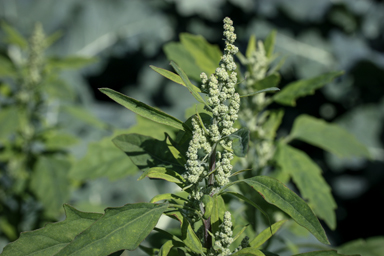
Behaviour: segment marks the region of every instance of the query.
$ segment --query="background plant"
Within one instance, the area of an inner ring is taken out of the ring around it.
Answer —
[[[232,44],[235,38],[231,25],[227,19],[226,30],[227,46],[220,66],[210,78],[208,83],[207,76],[202,76],[203,85],[209,83],[200,89],[191,84],[183,71],[174,63],[172,64],[179,76],[164,70],[154,68],[158,72],[177,82],[185,85],[199,102],[205,102],[198,92],[207,90],[209,97],[206,106],[214,114],[212,119],[205,113],[198,114],[184,123],[173,117],[136,100],[108,89],[102,89],[102,91],[124,106],[143,116],[166,125],[182,130],[174,142],[169,136],[162,142],[139,134],[121,135],[114,139],[115,144],[128,154],[135,165],[141,169],[147,170],[141,177],[161,178],[178,183],[186,191],[190,193],[186,205],[182,205],[186,194],[165,194],[155,197],[152,202],[167,199],[172,204],[129,204],[123,207],[107,209],[105,215],[86,213],[82,213],[68,206],[66,208],[68,218],[62,222],[50,225],[43,229],[23,234],[19,241],[6,247],[4,253],[12,253],[12,250],[25,251],[52,250],[49,254],[88,253],[92,252],[100,255],[105,255],[122,248],[131,250],[137,247],[141,239],[145,237],[155,225],[159,217],[169,207],[171,211],[165,213],[176,217],[182,224],[181,237],[169,234],[171,240],[161,247],[160,253],[168,253],[171,247],[175,247],[187,253],[196,254],[210,253],[227,255],[232,249],[228,248],[232,241],[230,237],[231,225],[229,212],[224,213],[225,206],[221,194],[227,193],[249,202],[260,209],[257,205],[239,193],[226,191],[229,186],[240,183],[246,183],[265,196],[266,201],[280,207],[297,222],[304,226],[322,242],[327,244],[327,239],[318,221],[304,201],[277,181],[271,178],[260,176],[233,182],[225,186],[232,167],[229,163],[233,152],[240,156],[245,156],[249,135],[246,129],[237,130],[230,128],[237,115],[239,94],[234,94],[237,77],[236,73],[227,74],[226,70],[233,71],[236,67],[231,56],[238,51]],[[27,243],[43,233],[47,236],[56,236],[57,231],[64,231],[72,238],[96,219],[96,222],[70,243],[62,241],[63,237],[56,237],[58,243],[53,246],[47,241],[37,245]],[[255,248],[245,248],[239,252],[254,255],[262,255],[261,251],[256,250],[267,238],[263,237],[270,231],[274,232],[272,227],[267,229],[249,243]],[[184,169],[182,163],[186,155],[189,159],[187,163],[188,173],[184,177],[177,173],[178,168]],[[207,179],[205,186],[199,187],[196,182],[200,179]],[[206,155],[195,155],[204,148]],[[122,218],[129,221],[121,223],[115,221]],[[209,242],[208,234],[217,241]],[[336,255],[334,251],[327,251],[328,255]],[[233,237],[238,238],[245,228]],[[216,149],[219,145],[223,148],[216,153]],[[130,236],[126,237],[125,230],[129,230]],[[247,247],[246,239],[241,247]],[[219,85],[220,90],[215,89],[215,84]],[[253,91],[249,96],[261,92]],[[188,144],[188,155],[184,152]],[[198,221],[203,232],[199,232]],[[211,145],[207,144],[206,134]],[[218,185],[213,180],[214,175]],[[158,232],[165,232],[157,228]],[[121,241],[122,236],[127,239]],[[212,234],[208,231],[217,231]]]

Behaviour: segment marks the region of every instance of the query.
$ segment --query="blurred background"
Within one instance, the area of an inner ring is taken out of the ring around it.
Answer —
[[[282,79],[280,87],[298,79],[311,77],[333,70],[345,70],[345,75],[310,96],[298,100],[295,108],[287,107],[280,134],[288,133],[296,116],[305,113],[339,124],[355,135],[369,150],[373,156],[373,161],[358,159],[340,159],[308,144],[294,142],[295,146],[303,150],[321,166],[325,178],[332,188],[333,194],[338,205],[337,214],[338,225],[335,231],[326,230],[334,246],[356,239],[383,235],[382,229],[377,228],[379,224],[383,225],[381,206],[384,200],[384,1],[375,0],[288,0],[147,0],[69,0],[63,1],[41,0],[0,0],[0,21],[9,24],[26,37],[30,36],[35,22],[40,22],[48,35],[60,30],[62,36],[47,50],[46,55],[62,57],[72,55],[96,57],[98,61],[81,69],[60,72],[61,76],[74,95],[73,100],[104,125],[95,128],[85,125],[67,116],[60,116],[66,123],[65,130],[80,137],[82,141],[68,148],[78,162],[86,164],[84,157],[104,139],[118,129],[126,130],[136,123],[135,115],[112,101],[97,90],[101,87],[108,87],[157,107],[185,121],[184,110],[194,102],[188,91],[175,84],[170,83],[149,68],[150,65],[171,69],[162,48],[166,43],[179,40],[178,35],[182,32],[202,35],[211,43],[219,45],[223,50],[222,29],[222,19],[227,16],[233,20],[238,38],[237,44],[244,53],[250,35],[255,34],[258,39],[264,39],[272,29],[277,29],[276,52],[287,59],[281,70]],[[136,182],[137,174],[124,171],[116,174],[85,176],[82,183],[71,190],[70,203],[84,211],[101,211],[107,206],[115,206],[142,201],[147,201],[157,193],[170,191],[164,183],[157,187],[147,180]],[[0,55],[5,56],[10,50],[1,39]],[[0,242],[0,250],[8,241],[3,238]],[[0,30],[0,39],[5,34]],[[30,227],[25,223],[25,231]]]

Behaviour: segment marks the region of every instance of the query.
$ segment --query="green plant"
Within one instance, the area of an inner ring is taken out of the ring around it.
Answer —
[[[46,49],[60,36],[57,32],[50,36],[45,35],[41,24],[36,24],[29,41],[9,25],[3,23],[1,27],[8,52],[6,56],[0,55],[0,172],[0,236],[12,241],[16,239],[21,231],[38,228],[48,221],[57,220],[62,210],[62,204],[68,200],[73,183],[68,176],[68,172],[74,157],[68,152],[68,147],[78,142],[76,136],[66,131],[63,123],[58,120],[57,116],[67,111],[66,106],[75,102],[75,94],[72,90],[59,76],[60,70],[68,68],[78,68],[93,62],[95,60],[81,57],[54,58],[45,56]],[[75,105],[67,109],[73,112],[82,111],[80,107]]]
[[[19,239],[4,248],[3,255],[120,255],[123,250],[133,250],[139,247],[149,255],[276,255],[277,251],[271,251],[269,246],[273,238],[285,239],[275,234],[285,222],[294,222],[302,226],[316,237],[322,244],[330,244],[316,215],[324,220],[331,228],[335,227],[334,211],[335,205],[327,185],[321,176],[319,167],[303,152],[288,145],[293,139],[299,139],[343,156],[369,156],[367,150],[350,135],[340,128],[308,116],[298,117],[290,135],[276,139],[276,132],[281,122],[283,114],[282,110],[265,110],[273,101],[283,104],[294,105],[296,99],[311,93],[342,73],[333,72],[308,80],[299,81],[289,85],[272,97],[267,97],[265,93],[278,91],[279,76],[277,72],[279,65],[268,68],[273,59],[273,32],[264,43],[255,44],[255,39],[251,38],[245,57],[239,54],[239,59],[247,67],[245,83],[238,82],[241,73],[234,61],[234,55],[239,51],[234,44],[236,37],[230,18],[224,18],[225,49],[222,57],[217,47],[209,45],[202,37],[183,34],[181,43],[171,43],[164,48],[177,74],[157,67],[150,68],[171,80],[186,87],[200,104],[187,111],[189,118],[184,122],[144,103],[107,88],[99,89],[116,102],[147,119],[172,128],[176,131],[176,138],[166,134],[163,141],[139,134],[121,134],[113,139],[114,144],[129,156],[134,165],[143,172],[139,180],[144,178],[159,179],[174,183],[180,187],[180,191],[157,195],[148,203],[139,203],[106,209],[104,214],[81,212],[68,205],[64,205],[67,218],[61,222],[50,224],[39,230],[23,233]],[[162,214],[176,220],[181,229],[166,231],[155,226]],[[152,248],[139,245],[153,230],[162,235],[161,244]],[[291,176],[304,198],[308,199],[309,205],[279,180],[287,182]],[[244,216],[233,208],[235,202],[232,197],[246,202]],[[336,250],[323,250],[300,255],[340,255]],[[201,86],[196,86],[190,82],[188,76],[201,81]],[[262,212],[264,219],[255,214]]]

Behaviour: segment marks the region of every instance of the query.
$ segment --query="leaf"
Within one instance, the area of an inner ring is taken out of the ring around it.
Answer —
[[[181,183],[185,182],[185,179],[179,174],[173,171],[174,170],[167,169],[163,167],[153,167],[144,172],[139,178],[138,180],[142,180],[145,177],[153,178],[158,179],[162,179],[170,182],[177,183]]]
[[[0,77],[13,77],[17,75],[17,74],[12,62],[7,58],[0,55]]]
[[[173,246],[173,242],[172,240],[169,240],[165,243],[164,243],[160,249],[158,256],[167,256],[170,251],[171,250]]]
[[[82,107],[71,105],[63,107],[63,111],[64,111],[71,115],[71,116],[76,118],[80,120],[85,123],[87,123],[94,126],[102,129],[106,129],[107,128],[107,124],[103,122],[96,117],[89,111],[86,109]]]
[[[298,139],[319,147],[335,154],[340,157],[353,157],[351,156],[365,157],[369,158],[370,156],[369,152],[365,146],[358,141],[354,136],[344,129],[336,125],[328,123],[321,119],[317,119],[307,115],[300,115],[295,121],[290,136],[293,139]]]
[[[0,124],[1,122],[0,129],[0,141],[7,141],[9,136],[16,131],[19,127],[19,115],[17,107],[9,107],[7,108],[2,108],[0,111]]]
[[[251,35],[249,39],[246,51],[246,58],[249,59],[252,55],[252,53],[256,51],[256,39],[255,35]]]
[[[208,108],[210,108],[209,106],[200,95],[199,93],[191,83],[188,78],[186,74],[184,72],[175,62],[171,61],[171,64],[172,66],[182,79],[186,86],[190,92],[195,98],[195,99],[201,103],[205,104]]]
[[[189,223],[185,218],[182,224],[181,230],[182,234],[182,239],[184,243],[188,248],[194,252],[201,254],[205,254],[203,252],[203,248],[199,238],[197,236]]]
[[[78,143],[78,141],[77,137],[67,133],[60,132],[56,131],[58,132],[49,132],[45,134],[44,139],[44,144],[46,148],[46,149],[53,150],[60,150],[66,147],[72,146],[77,143]]]
[[[181,154],[179,150],[176,147],[176,142],[175,142],[168,136],[167,135],[166,142],[168,147],[170,151],[174,157],[179,163],[179,164],[183,166],[185,165],[187,161],[183,154]]]
[[[139,244],[139,248],[149,255],[151,256],[158,255],[159,249],[155,248],[151,248],[140,245]]]
[[[315,90],[320,88],[326,84],[330,82],[335,78],[343,74],[345,72],[339,71],[335,72],[330,72],[313,78],[296,81],[289,84],[284,87],[281,92],[280,92],[273,97],[274,101],[283,105],[292,106],[296,106],[296,99],[310,94],[313,94]]]
[[[213,204],[211,216],[211,220],[212,233],[215,234],[216,234],[217,231],[219,231],[219,226],[223,220],[224,214],[226,210],[225,205],[223,198],[219,195],[218,196],[217,194],[213,196]]]
[[[304,253],[292,255],[295,256],[359,256],[357,255],[348,255],[340,254],[335,250],[324,250],[320,251],[316,251]],[[365,255],[363,256],[367,256],[369,255]]]
[[[258,91],[243,95],[239,96],[242,97],[244,97],[253,96],[257,94],[266,92],[279,91],[280,89],[276,87],[271,87],[269,88],[268,88]]]
[[[270,58],[271,58],[273,53],[275,42],[276,34],[276,30],[272,30],[268,36],[266,38],[264,42],[264,45],[267,57]]]
[[[36,230],[21,233],[20,238],[14,242],[7,245],[4,249],[1,255],[4,256],[19,256],[34,255],[49,256],[54,255],[73,240],[79,233],[86,229],[102,216],[103,214],[82,212],[77,210],[71,206],[65,204],[64,208],[66,215],[66,219],[60,222],[47,224],[45,227]]]
[[[272,237],[272,235],[276,233],[287,220],[282,220],[280,221],[275,223],[271,226],[271,229],[270,228],[269,227],[265,229],[259,234],[251,241],[249,242],[250,246],[254,248],[258,248],[264,244],[268,239]],[[272,232],[271,234],[271,230],[272,229]]]
[[[255,82],[252,86],[253,88],[257,90],[261,90],[272,87],[276,87],[279,83],[281,78],[279,74],[277,73],[272,73],[264,78]]]
[[[185,171],[184,166],[180,165],[176,159],[174,158],[167,145],[165,141],[160,141],[155,139],[151,137],[138,134],[123,134],[118,136],[113,139],[113,143],[120,149],[127,154],[135,165],[140,169],[145,171],[147,168],[156,167],[163,167],[172,169],[177,172],[181,173]]]
[[[272,140],[275,138],[277,129],[278,129],[282,121],[283,115],[284,115],[284,111],[283,109],[279,109],[277,110],[271,110],[269,113],[269,114],[268,118],[263,125],[263,130],[265,131],[264,138],[271,140]]]
[[[195,62],[200,69],[204,72],[208,74],[208,75],[214,73],[221,59],[222,53],[217,45],[212,45],[207,42],[203,36],[199,35],[194,35],[186,33],[180,33],[180,40],[182,44],[185,48],[192,56],[194,58]]]
[[[70,164],[68,161],[50,156],[40,156],[38,159],[33,171],[31,179],[30,188],[32,190],[44,207],[45,214],[50,217],[56,218],[58,215],[62,205],[64,203],[69,199],[70,194],[70,183],[68,178],[68,174],[70,166]]]
[[[137,248],[141,242],[145,239],[155,226],[163,212],[167,209],[168,203],[160,204],[138,203],[136,204],[128,204],[121,207],[110,208],[106,208],[103,216],[87,229],[80,234],[68,245],[61,250],[56,256],[77,255],[106,255],[124,249],[129,250],[133,250]]]
[[[99,90],[118,103],[127,108],[135,113],[153,121],[162,124],[171,126],[178,129],[183,130],[183,125],[182,127],[183,122],[172,116],[164,112],[154,108],[139,101],[108,88],[100,88]]]
[[[309,205],[311,205],[314,211],[319,218],[323,219],[333,231],[336,227],[336,219],[335,210],[337,206],[332,196],[331,189],[321,174],[321,169],[303,152],[288,145],[281,143],[278,146],[277,151],[275,155],[275,159],[282,170],[290,175],[300,191],[303,198],[308,200]]]
[[[153,197],[150,202],[153,203],[160,202],[158,201],[165,200],[175,200],[173,201],[181,200],[186,201],[188,200],[178,195],[177,196],[177,191],[176,194],[170,193],[160,194]]]
[[[346,243],[342,245],[337,249],[339,253],[348,254],[360,254],[364,256],[380,256],[383,254],[384,250],[384,236],[379,236],[375,237],[371,237],[364,240],[365,239],[359,239]]]
[[[151,70],[152,69],[161,75],[170,80],[174,82],[183,85],[184,87],[188,87],[186,85],[180,77],[180,76],[172,72],[165,69],[160,68],[150,65]],[[195,88],[193,89],[199,92],[200,92],[200,89],[197,87],[193,85]]]
[[[137,173],[138,169],[130,159],[113,144],[112,139],[115,136],[128,131],[124,130],[122,131],[115,131],[114,135],[103,138],[101,141],[90,143],[88,147],[88,150],[85,156],[74,164],[71,169],[69,175],[71,178],[80,181],[92,179],[96,179],[102,177],[107,177],[111,180],[116,180],[124,177],[128,175],[133,175]]]
[[[237,234],[233,236],[233,242],[237,240],[239,238],[249,225],[248,223],[247,225],[246,225],[238,232],[237,233]]]
[[[219,193],[220,193],[230,186],[237,183],[242,182],[246,183],[258,192],[269,203],[274,205],[285,212],[300,225],[307,229],[321,242],[325,244],[330,244],[323,229],[318,220],[311,209],[301,198],[279,181],[269,177],[263,176],[258,176],[230,183],[222,188]]]
[[[226,137],[233,141],[232,144],[232,148],[234,151],[234,153],[236,156],[243,157],[247,154],[250,137],[250,133],[248,129],[244,127],[242,128],[241,128],[235,132]]]
[[[55,58],[48,58],[47,61],[47,65],[49,68],[66,69],[78,69],[83,67],[94,63],[97,62],[97,58],[92,57],[74,56],[68,56],[64,58],[53,57]]]
[[[265,254],[259,250],[258,250],[254,248],[248,248],[250,247],[246,248],[245,248],[231,255],[234,256],[265,256]]]
[[[201,70],[197,65],[194,58],[185,48],[181,43],[171,42],[166,44],[163,48],[164,52],[166,55],[168,60],[170,60],[174,61],[186,72],[187,76],[196,81],[200,81],[200,75],[202,71]]]
[[[28,43],[26,39],[15,29],[11,26],[4,22],[2,22],[1,26],[6,35],[6,36],[4,41],[9,44],[13,44],[18,46],[23,49],[27,48],[28,47]]]

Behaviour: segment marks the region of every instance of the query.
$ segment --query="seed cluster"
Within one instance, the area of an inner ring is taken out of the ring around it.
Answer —
[[[216,238],[215,245],[215,253],[217,254],[213,254],[211,255],[224,256],[232,254],[229,248],[233,241],[232,234],[233,236],[232,227],[231,216],[230,212],[226,211],[224,215],[223,223],[219,225],[219,230],[215,235],[215,240]]]

